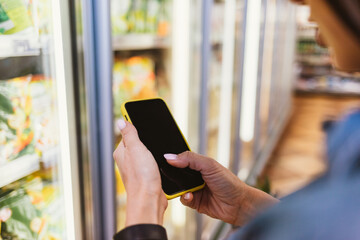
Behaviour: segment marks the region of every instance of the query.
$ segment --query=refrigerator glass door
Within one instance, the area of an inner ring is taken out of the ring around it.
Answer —
[[[81,239],[81,232],[74,229],[81,229],[80,222],[79,201],[77,175],[77,159],[75,135],[69,131],[75,128],[72,88],[72,73],[68,6],[66,2],[43,0],[0,0],[0,139],[0,239]]]
[[[247,59],[252,59],[245,54],[244,79],[243,94],[248,93],[251,86],[250,82],[255,84],[252,87],[253,93],[251,97],[243,95],[242,122],[242,128],[240,132],[240,136],[243,143],[243,147],[239,175],[241,179],[252,185],[256,185],[258,177],[270,156],[285,126],[290,113],[291,101],[291,87],[294,76],[293,63],[294,58],[295,28],[293,12],[295,7],[290,2],[281,0],[274,0],[270,1],[263,1],[257,10],[262,13],[255,15],[263,18],[259,18],[260,28],[257,48],[258,54],[256,63],[257,69],[253,73],[253,81],[246,72],[251,72],[251,66],[246,64]]]
[[[240,105],[237,101],[239,93],[239,88],[238,75],[241,68],[241,61],[238,54],[242,55],[243,30],[244,12],[244,1],[228,0],[224,1],[214,1],[211,9],[210,18],[210,43],[211,47],[209,65],[209,75],[207,89],[201,89],[207,92],[208,99],[207,104],[208,108],[206,122],[207,138],[206,155],[216,160],[225,167],[232,171],[233,165],[234,153],[237,148],[235,143],[236,139],[236,113]],[[203,215],[202,232],[202,238],[207,239],[216,235],[221,227],[221,222]]]
[[[157,97],[163,98],[167,103],[182,132],[189,143],[190,148],[194,148],[195,137],[190,132],[189,127],[190,112],[189,108],[192,104],[190,96],[190,69],[191,65],[190,56],[190,19],[191,1],[152,0],[146,1],[131,0],[127,1],[116,1],[111,1],[112,43],[114,56],[113,77],[114,122],[122,117],[120,107],[123,102],[130,100]],[[187,224],[194,223],[194,217],[186,214],[186,208],[180,203],[179,199],[174,199],[169,202],[165,215],[164,223],[169,239],[194,239],[194,227],[187,228]],[[117,213],[117,230],[123,229],[125,223],[126,193],[119,171],[115,166]],[[115,127],[115,147],[122,140],[119,130]]]

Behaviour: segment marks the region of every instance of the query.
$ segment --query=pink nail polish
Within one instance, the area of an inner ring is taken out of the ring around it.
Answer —
[[[120,130],[124,129],[126,126],[126,124],[124,120],[123,119],[119,119],[117,122],[117,125]]]
[[[189,200],[190,198],[190,193],[186,193],[184,196],[184,198],[185,200]]]
[[[164,157],[168,160],[176,160],[177,159],[177,155],[175,154],[164,154]]]

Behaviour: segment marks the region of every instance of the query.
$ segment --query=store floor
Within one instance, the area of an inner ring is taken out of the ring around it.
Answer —
[[[281,139],[271,157],[267,166],[264,171],[263,176],[267,176],[270,182],[271,193],[279,197],[284,196],[300,188],[321,174],[326,170],[326,159],[324,156],[324,144],[325,136],[321,129],[321,124],[326,118],[333,117],[339,117],[352,109],[360,106],[360,98],[326,96],[306,95],[298,95],[294,97],[293,106],[293,113],[289,123]]]

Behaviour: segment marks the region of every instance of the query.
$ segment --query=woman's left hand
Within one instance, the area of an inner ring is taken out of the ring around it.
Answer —
[[[150,152],[139,139],[136,129],[132,124],[123,120],[119,120],[117,124],[121,131],[122,136],[122,140],[114,152],[113,155],[119,169],[127,194],[126,221],[126,226],[144,223],[153,224],[162,224],[163,220],[163,216],[168,204],[166,197],[162,189],[161,183],[161,179],[157,164],[154,158]]]

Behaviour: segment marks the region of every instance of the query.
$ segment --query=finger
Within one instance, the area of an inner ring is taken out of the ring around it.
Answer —
[[[199,211],[200,202],[203,196],[203,190],[199,190],[201,191],[191,192],[187,193],[181,196],[180,200],[183,205],[189,207],[198,211]],[[186,195],[187,194],[189,195]]]
[[[141,143],[140,139],[139,139],[137,131],[135,127],[130,123],[121,119],[119,121],[118,119],[117,125],[121,132],[124,144],[124,145],[126,148],[136,146]]]
[[[193,152],[187,151],[178,155],[174,154],[164,154],[165,159],[166,159],[169,164],[175,167],[182,168],[188,167],[194,170],[200,171],[201,172],[206,171],[213,168],[215,163],[217,163],[212,159],[195,153]]]
[[[191,205],[193,198],[193,194],[190,192],[188,192],[181,196],[180,200],[182,203],[184,205],[188,207],[192,207],[192,203]]]

